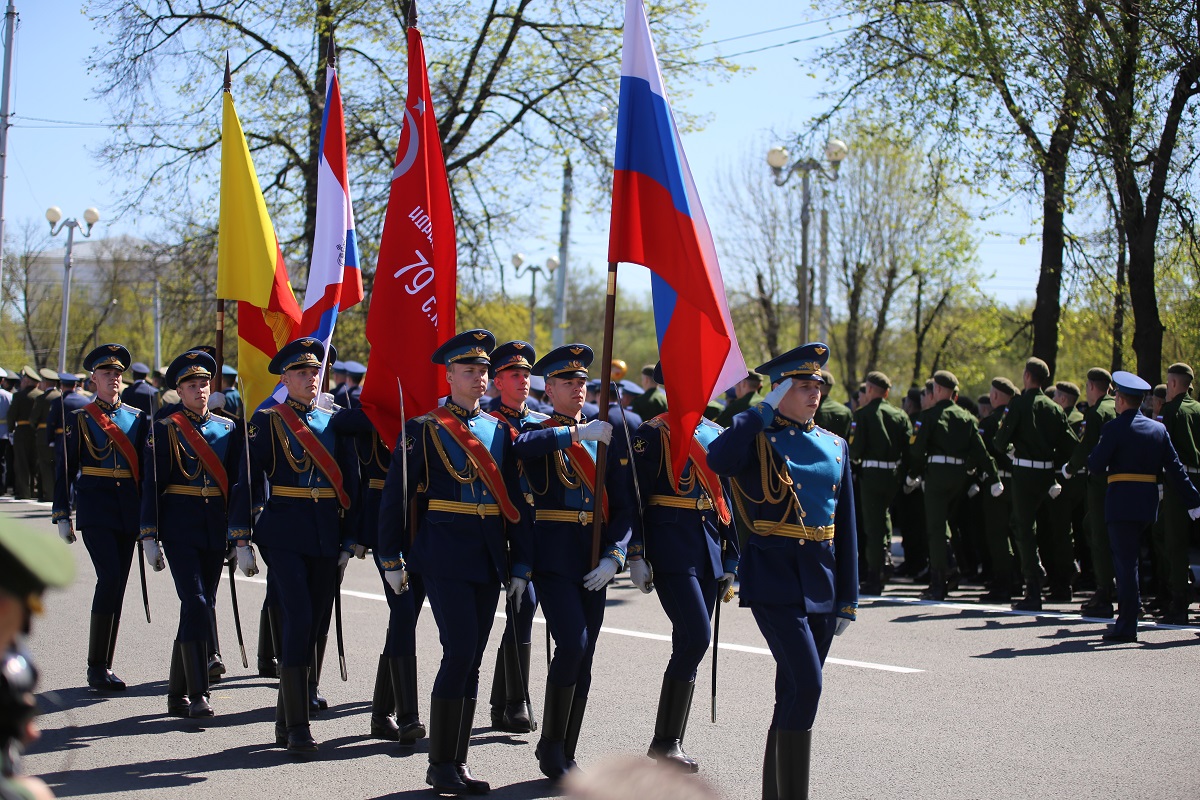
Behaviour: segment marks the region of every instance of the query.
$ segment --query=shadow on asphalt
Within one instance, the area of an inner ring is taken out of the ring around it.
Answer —
[[[548,780],[543,778],[492,788],[489,796],[495,798],[503,798],[507,800],[534,800],[540,798],[552,798],[561,797],[561,790],[552,785]],[[399,800],[403,798],[428,798],[432,796],[429,787],[380,795],[369,800]],[[476,775],[477,778],[486,779],[486,776]]]

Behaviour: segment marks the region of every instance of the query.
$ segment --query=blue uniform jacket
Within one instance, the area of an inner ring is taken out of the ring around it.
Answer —
[[[595,498],[568,463],[563,451],[571,445],[571,428],[578,423],[573,419],[554,413],[549,420],[554,426],[548,428],[539,423],[526,423],[516,441],[515,449],[532,496],[535,511],[594,512]],[[558,575],[578,581],[592,569],[591,561],[592,523],[542,520],[533,525],[533,571]],[[615,435],[608,450],[605,481],[610,517],[601,530],[600,557],[610,557],[623,569],[632,533],[632,525],[635,512],[623,487],[628,467],[628,455]],[[594,460],[597,452],[597,442],[582,442]]]
[[[1110,521],[1127,522],[1153,522],[1157,517],[1159,503],[1157,478],[1164,472],[1188,509],[1200,507],[1200,495],[1192,484],[1177,455],[1164,426],[1131,409],[1126,411],[1104,425],[1100,439],[1088,458],[1088,470],[1093,475],[1107,475],[1109,480],[1105,497],[1105,518]]]
[[[150,414],[159,404],[159,394],[156,388],[144,380],[137,380],[120,394],[123,402],[142,411],[146,414]]]
[[[357,543],[373,550],[378,550],[378,527],[379,509],[383,488],[391,463],[391,451],[378,434],[362,407],[360,405],[335,414],[330,425],[339,434],[353,437],[355,455],[359,468],[359,496],[353,501],[359,509],[355,539]]]
[[[645,555],[656,573],[693,575],[702,578],[720,578],[724,572],[737,573],[739,559],[738,538],[733,524],[722,524],[689,459],[680,480],[681,492],[677,491],[672,481],[670,434],[659,418],[655,417],[641,425],[634,435],[631,459],[638,478],[643,508],[642,537],[635,531],[629,550],[629,555]],[[724,429],[703,419],[693,435],[706,450]],[[677,497],[696,502],[696,507],[687,509],[654,504],[655,496]],[[726,485],[719,489],[725,497],[727,508],[733,507]],[[626,491],[636,491],[630,482]]]
[[[142,488],[140,534],[142,538],[156,537],[165,542],[183,544],[205,550],[225,550],[228,525],[228,498],[221,494],[218,484],[202,466],[193,449],[172,419],[160,419],[154,423],[152,436],[148,438],[143,457],[145,466]],[[184,408],[183,413],[187,423],[197,430],[219,458],[225,469],[231,493],[245,454],[241,427],[232,420],[210,413],[201,417]]]
[[[714,472],[731,478],[736,511],[755,532],[749,538],[741,559],[740,604],[804,604],[809,614],[832,614],[855,619],[858,596],[857,536],[848,448],[844,439],[809,422],[803,425],[774,412],[770,406],[761,402],[735,416],[730,427],[710,444],[708,462]],[[835,525],[833,540],[820,542],[766,534],[773,523],[780,522],[813,526]],[[781,482],[783,475],[790,475],[792,487]],[[769,486],[763,488],[764,467]]]
[[[65,426],[66,452],[56,455],[56,475],[67,475],[67,480],[56,480],[52,518],[54,522],[69,518],[72,490],[77,512],[76,524],[81,531],[91,527],[114,528],[134,533],[138,530],[140,509],[139,486],[132,477],[116,477],[112,475],[86,474],[93,469],[133,472],[132,467],[99,426],[83,409],[72,413]],[[111,405],[97,398],[94,402],[126,435],[132,444],[140,466],[149,426],[148,417],[139,410],[121,402]]]
[[[48,412],[47,419],[46,437],[49,445],[57,450],[59,444],[63,441],[64,429],[63,422],[64,416],[63,412],[64,402],[66,406],[66,415],[69,419],[74,412],[91,402],[91,397],[74,390],[51,402]]]
[[[392,458],[400,458],[400,447],[404,447],[408,465],[408,484],[405,488],[399,464],[389,470],[379,507],[379,555],[385,569],[393,570],[405,566],[422,576],[451,577],[477,583],[507,582],[510,575],[528,578],[529,524],[529,509],[522,499],[512,440],[503,424],[487,413],[466,410],[447,400],[444,407],[462,418],[471,433],[488,449],[501,472],[508,496],[521,514],[520,522],[511,525],[500,513],[487,516],[428,508],[431,501],[443,501],[495,507],[497,501],[473,466],[469,466],[466,452],[431,414],[409,420]],[[410,514],[405,519],[405,493]]]
[[[356,507],[344,510],[336,497],[315,499],[310,496],[293,497],[280,495],[278,488],[308,491],[333,488],[325,475],[312,461],[272,407],[254,413],[248,425],[250,459],[249,474],[244,463],[239,462],[239,479],[232,492],[229,522],[229,540],[251,539],[264,547],[288,550],[307,556],[333,557],[342,549],[353,549]],[[335,459],[343,476],[343,486],[351,501],[359,495],[358,471],[351,438],[337,435],[330,422],[335,413],[314,406],[309,407],[290,399],[286,401]],[[261,509],[261,513],[251,529],[251,516]]]

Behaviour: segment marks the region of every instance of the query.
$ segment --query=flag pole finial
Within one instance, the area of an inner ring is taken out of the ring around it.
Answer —
[[[417,25],[417,0],[410,0],[407,22],[408,27],[413,27]]]
[[[223,87],[224,91],[229,92],[231,89],[231,72],[229,55],[227,51],[225,66]]]

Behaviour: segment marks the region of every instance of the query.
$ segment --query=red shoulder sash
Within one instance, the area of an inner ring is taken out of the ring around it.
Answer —
[[[572,465],[593,497],[596,497],[597,466],[590,452],[580,442],[572,442],[565,451]],[[609,518],[608,492],[604,493],[602,511],[606,522]],[[545,428],[564,427],[553,423],[553,419],[547,419],[540,424]]]
[[[730,524],[732,518],[727,504],[719,477],[707,464],[706,451],[698,439],[693,434],[690,444],[689,458],[704,489],[712,499],[714,507],[722,524],[726,525]],[[670,431],[665,412],[654,419],[661,420],[661,425],[669,439]]]
[[[134,446],[124,431],[118,426],[93,402],[85,405],[83,409],[101,429],[129,464],[134,480],[140,484],[140,474],[139,461]]]
[[[483,444],[455,414],[444,407],[438,407],[430,413],[463,450],[478,470],[481,477],[496,499],[502,513],[509,522],[514,524],[520,521],[520,513],[510,499],[501,471],[492,454]]]
[[[213,449],[182,411],[178,411],[170,415],[170,419],[175,423],[204,468],[215,481],[224,497],[228,500],[229,496],[229,482],[227,472],[223,464]]]
[[[301,420],[293,409],[285,403],[280,403],[268,409],[277,413],[289,430],[297,439],[305,451],[330,482],[335,490],[340,504],[345,509],[350,508],[350,499],[344,488],[344,481],[342,473],[334,458],[306,424]]]

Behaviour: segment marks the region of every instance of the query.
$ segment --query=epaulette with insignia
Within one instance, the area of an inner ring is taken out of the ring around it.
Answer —
[[[657,417],[655,417],[648,420],[643,423],[655,429],[663,427],[664,421]]]
[[[413,421],[423,424],[436,421],[432,414],[427,413],[414,418],[413,417]]]

